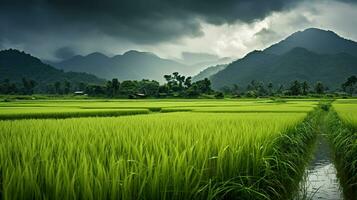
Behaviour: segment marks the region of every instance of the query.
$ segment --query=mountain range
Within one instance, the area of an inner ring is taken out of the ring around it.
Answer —
[[[321,81],[327,86],[332,89],[338,88],[349,76],[357,74],[357,43],[339,36],[335,32],[313,28],[302,31],[296,32],[280,42],[269,47],[262,51],[254,51],[249,53],[244,57],[233,62],[223,69],[210,77],[210,79],[215,89],[236,84],[244,88],[253,80],[260,81],[267,83],[271,82],[277,86],[279,84],[288,84],[295,80],[306,81],[313,83]]]
[[[196,73],[203,68],[207,66],[228,62],[229,58],[221,58],[210,56],[190,54],[186,53],[185,55],[185,59],[181,62],[174,60],[161,58],[152,53],[146,52],[142,52],[131,50],[122,55],[118,55],[111,57],[109,57],[101,53],[96,52],[85,56],[78,55],[66,60],[59,62],[50,62],[50,64],[65,71],[82,72],[90,73],[102,78],[108,79],[117,78],[120,80],[132,80],[151,79],[160,81],[164,80],[163,76],[166,74],[172,74],[174,71],[184,75],[191,75]],[[183,64],[186,60],[188,64]]]
[[[200,72],[192,78],[192,82],[193,81],[203,80],[205,78],[209,78],[213,75],[224,69],[229,65],[227,64],[220,64],[222,65],[217,65],[209,67],[208,67]]]
[[[105,84],[105,80],[97,77],[93,75],[85,73],[71,72],[64,72],[49,65],[44,63],[39,59],[23,52],[17,50],[11,49],[0,51],[0,81],[7,79],[13,82],[21,82],[23,78],[34,80],[38,83],[38,87],[45,87],[49,84],[52,84],[58,81],[61,82],[67,81],[73,83],[101,84]]]
[[[132,80],[151,79],[163,81],[163,75],[177,71],[185,75],[193,75],[187,73],[193,71],[194,65],[203,65],[205,59],[210,58],[205,65],[210,66],[193,77],[194,81],[209,77],[215,90],[227,86],[237,84],[243,89],[253,80],[273,83],[276,87],[281,84],[288,85],[294,80],[307,81],[311,83],[321,81],[332,90],[338,88],[349,76],[357,74],[357,43],[341,37],[334,32],[313,28],[302,31],[296,32],[285,39],[261,51],[252,51],[242,58],[225,65],[216,65],[222,62],[230,62],[228,58],[219,59],[211,56],[201,55],[194,59],[194,53],[185,58],[193,65],[183,64],[176,60],[164,59],[147,52],[129,51],[121,55],[110,57],[100,53],[93,53],[86,56],[75,56],[69,59],[57,63],[45,64],[39,59],[23,52],[11,49],[0,51],[0,80],[8,79],[13,82],[21,82],[21,78],[31,79],[44,86],[57,81],[61,82],[66,80],[73,83],[104,84],[106,79],[117,78],[121,80]]]

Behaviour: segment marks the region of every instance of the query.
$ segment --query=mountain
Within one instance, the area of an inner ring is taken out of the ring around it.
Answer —
[[[188,66],[172,60],[160,58],[154,54],[146,52],[141,52],[132,50],[127,52],[122,55],[117,55],[113,57],[109,57],[97,52],[84,56],[75,56],[67,60],[58,63],[54,63],[54,66],[65,71],[85,72],[97,75],[99,77],[108,79],[117,78],[120,80],[133,80],[150,79],[162,81],[165,74],[170,74],[177,71],[183,74],[188,68]]]
[[[189,74],[197,74],[208,68],[213,67],[217,65],[227,65],[227,64],[232,62],[233,60],[232,58],[228,57],[222,57],[224,58],[220,58],[217,60],[211,61],[207,61],[201,62],[191,65],[190,66]],[[213,75],[212,73],[211,75]]]
[[[210,76],[211,76],[226,68],[227,64],[221,64],[223,65],[218,65],[209,67],[200,72],[195,76],[192,79],[194,82],[199,80],[203,80],[205,78],[210,78]]]
[[[21,82],[22,78],[31,79],[37,82],[39,87],[44,87],[48,84],[58,81],[62,82],[66,80],[73,83],[80,83],[80,82],[92,84],[102,84],[106,81],[95,76],[87,73],[64,72],[49,65],[44,63],[39,59],[23,52],[12,49],[0,51],[0,80],[8,79],[12,82]]]
[[[190,76],[199,72],[207,66],[211,66],[230,62],[233,60],[227,57],[221,58],[215,55],[200,53],[194,53],[184,52],[181,59],[174,60],[161,58],[152,53],[146,52],[142,52],[131,50],[122,55],[118,55],[111,57],[109,57],[101,53],[96,52],[85,56],[78,55],[66,60],[59,62],[55,62],[45,61],[59,69],[63,69],[64,71],[85,72],[93,74],[99,77],[108,79],[117,78],[120,80],[133,80],[150,79],[164,81],[163,75],[167,74],[171,74],[174,72],[178,72],[183,75]]]
[[[110,74],[110,68],[106,67],[107,66],[111,65],[111,63],[110,58],[103,54],[97,52],[84,56],[78,55],[66,60],[59,63],[51,63],[55,68],[61,69],[65,71],[81,72],[85,72],[89,73],[94,74],[99,77],[104,78],[110,79],[113,77],[106,77],[107,74]]]
[[[276,54],[280,55],[285,53],[296,47],[301,47],[316,53],[324,54],[328,54],[347,53],[352,55],[357,56],[357,42],[343,38],[331,31],[328,31],[315,28],[310,28],[303,31],[299,31],[291,35],[284,40],[264,50],[264,52],[272,54]]]
[[[244,57],[230,64],[225,69],[210,77],[213,87],[217,89],[235,84],[239,84],[244,89],[252,80],[263,81],[266,83],[271,82],[276,86],[279,84],[288,84],[295,80],[307,81],[313,83],[320,81],[332,89],[339,88],[346,78],[357,73],[357,43],[350,40],[344,39],[333,32],[316,29],[308,29],[304,31],[295,33],[286,39],[262,51],[254,51],[248,54]],[[334,44],[330,46],[325,44]]]

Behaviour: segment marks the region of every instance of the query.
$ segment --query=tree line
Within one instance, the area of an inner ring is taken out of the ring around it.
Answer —
[[[224,87],[221,89],[225,94],[229,94],[239,96],[244,95],[249,97],[270,96],[282,95],[285,96],[305,96],[312,93],[317,94],[323,94],[329,89],[321,82],[317,82],[316,84],[312,85],[305,81],[301,82],[297,80],[293,81],[289,85],[285,86],[281,84],[276,87],[271,82],[266,85],[264,82],[260,82],[253,79],[248,85],[245,90],[241,89],[236,83],[231,87]]]
[[[176,72],[169,75],[164,75],[165,83],[161,84],[157,81],[144,79],[139,81],[135,80],[126,80],[121,82],[115,78],[106,82],[104,85],[95,85],[83,83],[74,83],[66,80],[61,82],[59,81],[43,86],[41,85],[41,92],[37,93],[64,95],[72,94],[77,91],[90,96],[114,98],[128,98],[151,97],[197,97],[204,94],[210,95],[214,92],[211,87],[211,82],[207,78],[199,81],[193,82],[191,77],[186,77]],[[40,86],[36,81],[23,78],[21,83],[12,83],[8,78],[0,83],[0,94],[12,94],[31,95],[35,93],[36,86]]]
[[[76,91],[80,91],[84,94],[97,97],[118,98],[134,98],[153,97],[157,98],[166,97],[195,98],[204,95],[210,95],[218,98],[222,98],[226,95],[239,97],[240,96],[250,97],[271,96],[305,96],[311,94],[316,94],[323,95],[330,89],[321,82],[311,84],[306,81],[300,81],[296,80],[285,86],[281,84],[276,86],[271,83],[266,84],[263,82],[254,80],[250,82],[246,88],[242,88],[235,84],[230,87],[223,87],[218,91],[214,91],[211,86],[211,81],[207,78],[194,82],[190,76],[186,77],[176,72],[168,75],[164,75],[165,83],[161,84],[157,81],[144,79],[139,81],[135,80],[127,80],[120,82],[117,78],[107,81],[105,85],[89,85],[85,83],[73,83],[66,80],[62,82],[57,81],[56,83],[46,85],[43,93],[48,94],[66,95],[71,94]],[[40,85],[36,81],[24,78],[20,83],[13,83],[6,79],[0,83],[0,94],[16,94],[31,95],[36,92],[35,88]],[[341,86],[341,91],[352,96],[357,90],[357,76],[350,76]]]
[[[0,82],[0,94],[17,94],[32,95],[34,92],[35,87],[37,86],[37,82],[36,81],[24,78],[22,78],[22,82],[20,84],[18,83],[11,83],[9,79],[5,79],[1,84]]]
[[[289,84],[285,85],[281,84],[274,86],[271,82],[267,84],[261,81],[252,80],[246,88],[242,88],[235,84],[230,87],[226,86],[220,89],[225,95],[242,96],[250,97],[273,96],[306,96],[311,94],[315,94],[322,95],[332,91],[323,83],[319,81],[312,84],[306,81],[302,81],[296,80],[293,81]],[[357,90],[357,76],[350,76],[341,86],[341,91],[352,96]]]
[[[209,79],[199,80],[201,81],[192,82],[192,78],[181,75],[177,72],[172,73],[174,74],[168,75],[164,75],[165,83],[161,84],[157,81],[144,79],[140,81],[134,80],[127,80],[120,82],[115,78],[107,82],[105,86],[93,85],[87,87],[85,91],[88,95],[95,96],[104,96],[112,98],[119,97],[139,98],[142,97],[185,97],[192,98],[197,97],[204,94],[211,94],[214,92],[211,87],[211,83]]]

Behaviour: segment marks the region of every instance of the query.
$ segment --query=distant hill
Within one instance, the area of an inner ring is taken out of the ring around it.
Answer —
[[[43,87],[50,83],[58,81],[62,82],[66,80],[73,83],[80,83],[80,82],[92,84],[102,84],[106,81],[95,76],[87,73],[64,72],[44,63],[39,59],[23,52],[12,49],[0,51],[0,81],[8,79],[12,82],[21,82],[22,78],[31,79],[37,81],[38,85]]]
[[[197,63],[189,67],[193,70],[190,70],[191,77],[192,75],[196,75],[201,72],[208,68],[213,67],[217,65],[226,65],[232,62],[235,59],[233,59],[229,57],[224,57],[214,61],[208,61]]]
[[[164,81],[163,75],[167,74],[172,74],[174,71],[184,75],[189,76],[196,74],[207,66],[210,66],[230,62],[232,58],[220,58],[216,56],[208,54],[188,53],[189,52],[184,53],[184,59],[180,60],[163,59],[152,53],[148,52],[142,52],[131,50],[122,55],[118,55],[111,57],[109,57],[101,53],[97,52],[84,56],[77,55],[67,60],[59,62],[52,62],[46,61],[57,68],[65,71],[84,72],[90,73],[102,78],[110,79],[117,78],[120,80],[133,80],[150,79]]]
[[[244,88],[253,80],[262,81],[266,83],[271,82],[277,86],[277,84],[288,84],[294,80],[308,81],[314,83],[321,80],[326,85],[332,89],[340,87],[341,83],[349,76],[357,74],[357,43],[350,40],[344,39],[333,32],[316,29],[308,29],[304,31],[295,33],[286,39],[262,51],[254,51],[248,54],[243,58],[236,61],[227,66],[227,67],[210,78],[214,88],[218,89],[224,86],[229,86],[237,84]]]
[[[331,31],[328,31],[315,28],[310,28],[303,31],[299,31],[291,35],[277,44],[275,44],[264,50],[264,52],[272,54],[276,54],[280,55],[285,53],[296,47],[301,47],[316,53],[323,54],[328,54],[347,53],[352,55],[357,56],[357,42],[343,38]]]
[[[221,64],[223,65],[218,65],[209,67],[200,72],[195,76],[191,79],[194,81],[203,80],[205,78],[210,78],[210,76],[211,76],[226,68],[226,66],[229,64]]]
[[[76,56],[64,61],[57,63],[53,63],[54,66],[65,71],[85,72],[97,75],[99,77],[108,79],[117,78],[120,80],[139,80],[143,79],[164,80],[163,77],[166,74],[170,74],[176,71],[182,73],[187,70],[188,66],[172,60],[161,58],[151,53],[135,51],[128,51],[122,55],[118,55],[113,57],[109,57],[100,53],[93,53],[86,56]]]

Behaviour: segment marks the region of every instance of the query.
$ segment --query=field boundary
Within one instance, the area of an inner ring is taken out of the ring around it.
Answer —
[[[331,108],[328,117],[328,139],[332,147],[334,156],[333,157],[336,168],[338,173],[337,174],[343,189],[343,192],[346,199],[351,200],[357,200],[357,165],[356,156],[357,150],[354,146],[357,140],[355,133],[357,132],[357,129],[350,124],[347,123],[342,120],[335,109]]]

